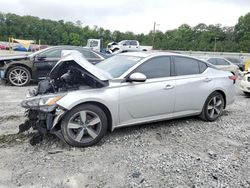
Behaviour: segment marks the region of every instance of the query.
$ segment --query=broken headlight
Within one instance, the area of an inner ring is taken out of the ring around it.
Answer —
[[[36,110],[47,111],[52,111],[57,106],[56,103],[59,100],[66,95],[65,92],[64,94],[54,95],[39,96],[31,98],[25,99],[27,100],[22,101],[21,106],[25,108],[38,109]]]

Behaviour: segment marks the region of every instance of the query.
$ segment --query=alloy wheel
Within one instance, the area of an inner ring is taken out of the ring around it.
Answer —
[[[67,125],[67,131],[69,135],[74,141],[82,143],[85,143],[93,141],[100,133],[102,125],[102,123],[100,117],[95,113],[94,112],[85,110],[86,111],[82,111],[78,112],[71,117]]]
[[[11,71],[9,74],[9,81],[14,85],[18,86],[22,86],[26,84],[29,80],[29,76],[27,72],[27,71],[24,70],[20,68],[16,68],[12,70]]]
[[[219,97],[215,96],[213,97],[212,97],[208,104],[207,110],[208,112],[209,117],[211,118],[215,118],[219,116],[223,108],[222,104],[223,104],[222,100]]]

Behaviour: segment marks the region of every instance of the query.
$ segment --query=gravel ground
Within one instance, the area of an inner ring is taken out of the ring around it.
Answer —
[[[18,88],[0,85],[0,183],[0,187],[76,187],[184,187],[250,187],[250,123],[249,119],[250,103],[250,98],[246,98],[237,88],[236,102],[224,111],[224,115],[215,122],[210,123],[201,121],[198,117],[193,117],[119,129],[107,135],[97,146],[86,148],[77,148],[69,147],[53,136],[49,136],[40,144],[34,147],[28,144],[33,132],[17,135],[18,125],[24,121],[22,108],[18,105],[25,96],[26,91],[34,86]]]

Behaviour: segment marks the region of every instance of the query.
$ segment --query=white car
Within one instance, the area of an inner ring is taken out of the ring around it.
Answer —
[[[226,59],[222,57],[202,57],[204,58],[200,58],[207,61],[212,64],[216,67],[222,70],[228,71],[230,72],[237,77],[238,77],[239,71],[239,67],[236,65],[232,63]]]
[[[246,95],[250,96],[250,73],[249,73],[245,75],[240,83],[240,88]]]
[[[114,42],[109,43],[107,47],[107,51],[108,51],[113,54],[121,53],[126,52],[130,52],[147,51],[152,50],[152,46],[141,46],[137,40],[123,40],[118,43]]]
[[[31,127],[40,132],[40,134],[51,133],[56,135],[71,145],[80,147],[91,146],[99,142],[108,130],[112,131],[117,128],[139,124],[197,115],[207,121],[214,121],[221,115],[224,108],[228,105],[233,103],[235,96],[235,77],[229,72],[220,70],[208,63],[191,57],[178,54],[160,52],[154,53],[131,52],[113,56],[95,65],[91,64],[79,54],[81,53],[69,54],[60,60],[53,69],[50,74],[50,80],[45,80],[39,83],[38,88],[27,99],[22,102],[22,107],[27,108],[27,115],[29,119],[22,125],[20,130],[26,130]]]

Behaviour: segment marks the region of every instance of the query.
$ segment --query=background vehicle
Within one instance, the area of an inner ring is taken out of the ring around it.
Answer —
[[[245,67],[245,64],[243,60],[239,58],[231,57],[227,57],[224,59],[226,59],[232,63],[238,66],[240,71],[244,71]]]
[[[70,46],[56,46],[54,47],[50,47],[36,52],[29,55],[0,57],[0,66],[1,78],[7,80],[11,84],[15,86],[23,86],[28,84],[32,80],[36,80],[34,81],[45,79],[48,75],[48,74],[61,57],[62,50],[76,50],[80,52],[88,61],[94,64],[101,61],[107,57],[103,54],[82,47]]]
[[[239,67],[236,65],[232,63],[226,59],[221,57],[202,57],[201,59],[205,60],[212,64],[216,67],[222,70],[230,71],[230,72],[236,76],[238,76],[239,72]]]
[[[248,73],[245,75],[244,76],[240,83],[240,86],[239,86],[242,91],[243,91],[245,95],[250,96],[250,73]]]
[[[22,102],[22,106],[29,110],[29,119],[26,123],[28,129],[31,126],[43,133],[52,133],[63,139],[69,144],[73,146],[90,146],[98,142],[105,134],[107,130],[113,130],[120,127],[193,115],[200,115],[201,118],[207,121],[215,121],[221,114],[224,108],[229,104],[233,103],[235,94],[234,89],[235,76],[228,72],[215,69],[213,65],[194,58],[182,55],[170,53],[138,53],[124,53],[109,58],[101,62],[95,66],[89,63],[80,56],[76,54],[69,55],[61,59],[53,69],[50,74],[50,80],[42,81],[39,85],[38,89],[31,93],[29,98]]]
[[[106,50],[111,51],[111,53],[127,52],[138,51],[147,51],[152,50],[152,46],[140,46],[139,42],[136,40],[123,40],[118,43],[114,42],[109,43]]]

